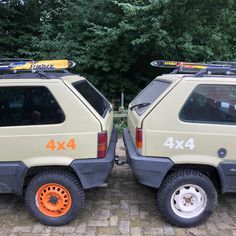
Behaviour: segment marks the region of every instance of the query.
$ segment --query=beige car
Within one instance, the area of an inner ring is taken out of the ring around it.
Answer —
[[[103,185],[112,169],[115,156],[116,133],[113,129],[113,113],[111,105],[99,91],[83,77],[65,72],[55,72],[29,71],[22,73],[11,74],[3,72],[0,75],[0,144],[0,193],[13,193],[17,195],[24,195],[26,205],[33,216],[43,224],[52,225],[60,225],[68,223],[75,218],[84,202],[84,190]]]
[[[236,75],[235,64],[227,63],[215,63],[208,65],[180,64],[174,73],[160,76],[155,79],[143,90],[139,93],[129,105],[128,116],[128,128],[124,130],[124,140],[127,150],[128,162],[139,182],[145,185],[158,188],[157,201],[158,207],[162,214],[173,224],[183,227],[195,226],[206,220],[213,211],[217,202],[217,192],[236,192],[236,161],[235,150],[236,128]],[[161,62],[157,61],[157,65]],[[172,65],[169,67],[177,67]]]

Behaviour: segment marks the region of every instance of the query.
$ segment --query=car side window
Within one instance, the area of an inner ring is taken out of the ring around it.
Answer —
[[[228,124],[236,124],[236,86],[226,85],[200,85],[195,88],[190,96],[187,100],[180,113],[180,119],[187,122],[211,123]]]
[[[32,125],[55,124],[61,123],[65,120],[65,116],[62,110],[48,88],[41,86],[21,86],[15,87],[0,87],[0,126],[21,126]]]

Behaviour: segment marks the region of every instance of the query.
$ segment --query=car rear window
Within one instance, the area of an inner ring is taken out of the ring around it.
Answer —
[[[88,102],[102,117],[106,117],[105,116],[110,107],[110,105],[108,101],[87,81],[85,80],[81,80],[83,81],[79,81],[72,84],[75,88]]]
[[[137,106],[134,109],[137,113],[139,115],[143,114],[152,103],[169,87],[170,83],[171,82],[166,81],[156,80],[154,80],[139,93],[134,99],[131,103],[132,106],[134,106],[138,104],[148,103],[149,105],[141,107]]]

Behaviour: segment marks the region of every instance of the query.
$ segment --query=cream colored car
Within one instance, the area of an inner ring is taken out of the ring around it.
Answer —
[[[75,218],[84,202],[84,190],[103,185],[112,169],[115,156],[116,133],[113,129],[113,115],[112,106],[96,88],[83,77],[65,72],[45,72],[39,71],[34,73],[28,72],[12,74],[6,73],[0,74],[0,178],[0,193],[13,193],[17,195],[24,195],[26,205],[33,216],[43,224],[52,225],[60,225],[68,223]]]
[[[224,63],[215,63],[200,69],[191,64],[195,72],[190,72],[190,66],[180,66],[175,73],[163,75],[156,78],[143,90],[137,96],[129,105],[128,116],[128,128],[124,130],[124,140],[127,150],[128,162],[140,183],[151,187],[158,188],[157,201],[159,209],[164,216],[173,224],[184,227],[195,226],[206,220],[213,211],[217,202],[217,192],[236,192],[236,158],[235,154],[236,124],[236,75],[235,65]]]

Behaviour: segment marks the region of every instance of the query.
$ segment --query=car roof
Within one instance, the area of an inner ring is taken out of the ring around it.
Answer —
[[[165,74],[155,78],[155,80],[166,80],[172,82],[183,80],[184,81],[191,81],[200,82],[207,81],[212,82],[214,81],[218,83],[219,82],[225,82],[223,83],[231,82],[229,83],[235,82],[236,84],[236,76],[234,75],[206,75],[203,77],[197,77],[192,74]]]
[[[0,74],[0,83],[5,81],[8,80],[9,82],[13,82],[17,81],[18,83],[21,82],[25,82],[30,80],[30,82],[40,82],[38,81],[47,82],[51,81],[56,82],[67,81],[72,83],[72,82],[80,80],[82,80],[86,79],[78,74],[73,74],[66,71],[67,72],[36,72],[32,73],[30,72],[16,73],[12,73]]]

